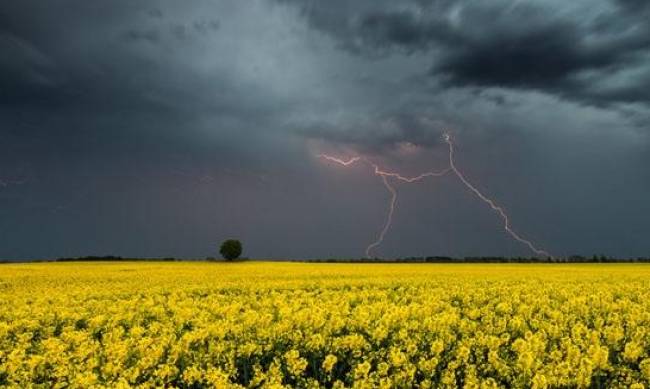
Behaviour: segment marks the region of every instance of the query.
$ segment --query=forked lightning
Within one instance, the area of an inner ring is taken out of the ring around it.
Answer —
[[[423,173],[412,177],[404,176],[398,173],[383,170],[376,164],[365,158],[356,156],[346,160],[325,154],[320,154],[319,157],[346,167],[350,166],[358,162],[364,162],[371,166],[374,170],[374,174],[381,177],[383,183],[391,195],[386,220],[376,240],[367,246],[365,253],[367,257],[371,257],[371,251],[380,245],[391,226],[397,200],[397,192],[387,179],[392,178],[407,183],[414,183],[429,177],[439,177],[451,172],[461,181],[466,188],[474,194],[500,216],[504,223],[504,229],[512,238],[528,247],[536,255],[541,256],[552,257],[548,252],[535,246],[532,242],[524,238],[511,228],[509,218],[504,209],[496,204],[493,200],[487,197],[468,181],[464,175],[458,168],[455,163],[454,156],[454,147],[450,133],[443,133],[443,139],[448,144],[449,167],[441,171],[432,171]]]

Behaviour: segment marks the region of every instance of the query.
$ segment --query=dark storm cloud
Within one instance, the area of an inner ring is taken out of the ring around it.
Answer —
[[[636,13],[636,12],[643,11],[647,11],[650,9],[650,5],[647,1],[641,0],[616,0],[617,4],[618,3],[629,11]]]
[[[81,1],[68,1],[60,6],[75,10],[52,17],[54,5],[35,2],[29,7],[18,2],[8,2],[0,15],[0,48],[5,55],[0,60],[0,100],[6,105],[67,107],[110,112],[117,110],[137,112],[142,108],[148,110],[162,109],[189,110],[214,103],[205,99],[206,75],[187,71],[186,67],[173,56],[166,61],[167,53],[206,39],[206,34],[216,33],[219,28],[218,16],[208,18],[199,15],[185,18],[165,18],[160,10],[150,8],[144,1],[136,5],[129,2],[116,2],[110,6],[95,5],[89,6]],[[224,92],[232,88],[226,77],[210,82],[220,84]]]
[[[3,3],[0,46],[4,54],[0,60],[0,117],[11,141],[3,143],[5,158],[25,142],[32,144],[37,141],[45,151],[53,144],[64,150],[85,149],[99,159],[139,147],[141,160],[181,145],[205,154],[195,140],[211,127],[218,128],[215,137],[240,138],[245,131],[255,131],[277,111],[280,100],[267,98],[265,91],[232,75],[232,66],[221,67],[217,62],[214,73],[194,69],[195,60],[186,61],[186,57],[201,55],[203,61],[209,64],[213,59],[202,54],[205,45],[218,34],[220,9],[212,9],[208,15],[199,13],[179,14],[172,3],[166,4],[167,13],[147,3],[116,2],[109,6],[88,6],[84,1],[68,1],[64,4],[57,5],[35,2],[29,7],[20,2]],[[214,150],[225,160],[243,144],[242,140],[230,145],[214,144]],[[72,12],[58,14],[52,9],[63,5]]]
[[[449,1],[425,2],[415,1],[411,2],[369,1],[346,2],[337,0],[330,2],[328,6],[315,2],[295,0],[277,0],[281,2],[298,6],[303,16],[307,18],[312,26],[335,37],[343,48],[354,53],[368,55],[386,55],[389,48],[409,53],[428,49],[444,40],[453,41],[455,37],[449,21],[445,19],[443,14],[453,2]],[[423,9],[431,13],[425,21],[422,16]]]
[[[44,94],[56,87],[61,81],[52,61],[45,55],[26,41],[5,31],[0,31],[0,51],[4,54],[0,60],[0,101],[11,103],[26,99],[30,100],[40,94]]]
[[[648,103],[648,74],[647,58],[650,54],[650,26],[647,1],[586,2],[573,13],[561,13],[566,7],[543,1],[525,3],[465,1],[401,2],[397,3],[361,2],[352,6],[344,2],[330,2],[326,5],[298,2],[303,13],[314,27],[336,38],[343,48],[351,52],[372,57],[388,55],[392,52],[429,54],[431,58],[430,75],[448,87],[499,87],[526,90],[538,90],[587,104]]]

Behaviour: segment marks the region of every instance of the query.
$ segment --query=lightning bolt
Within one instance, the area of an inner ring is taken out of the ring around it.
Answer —
[[[494,211],[500,216],[504,223],[504,229],[513,239],[525,245],[538,256],[552,257],[547,251],[538,248],[530,241],[522,237],[511,228],[509,218],[504,209],[496,204],[494,201],[484,195],[473,185],[468,181],[460,170],[456,167],[454,159],[454,147],[449,133],[444,133],[443,138],[449,147],[449,162],[450,168],[464,185],[480,199],[487,204]]]
[[[324,154],[319,154],[319,158],[320,157],[339,164],[344,166],[348,166],[355,163],[362,159],[359,157],[353,157],[346,161],[345,160],[334,157]]]
[[[352,157],[346,160],[325,154],[319,154],[318,157],[346,167],[354,164],[358,162],[364,162],[371,166],[374,170],[374,174],[381,177],[383,184],[391,195],[386,220],[376,240],[366,247],[365,253],[368,258],[372,257],[370,252],[381,244],[391,226],[397,200],[397,191],[390,183],[388,179],[393,178],[399,181],[407,183],[414,183],[429,177],[440,177],[452,171],[456,176],[464,185],[468,189],[500,216],[504,223],[504,230],[515,240],[525,245],[538,256],[552,257],[547,251],[537,248],[531,241],[524,238],[511,228],[509,218],[504,209],[496,204],[494,201],[486,196],[467,180],[463,173],[457,168],[454,158],[454,146],[451,137],[449,133],[444,133],[443,138],[449,148],[449,168],[439,171],[429,171],[416,176],[408,177],[395,172],[386,171],[381,169],[378,165],[364,158],[358,156]]]
[[[391,194],[391,199],[389,205],[389,209],[385,223],[377,238],[374,242],[367,246],[365,253],[367,258],[371,257],[370,253],[372,249],[380,245],[383,241],[386,234],[392,223],[393,214],[395,209],[395,205],[397,200],[397,194],[396,190],[392,187],[388,181],[387,175],[382,175],[381,177],[384,185]]]
[[[383,183],[391,196],[386,220],[376,240],[367,246],[365,251],[366,257],[371,258],[371,251],[382,243],[386,234],[391,226],[397,200],[397,191],[390,183],[388,179],[393,178],[399,181],[410,183],[420,181],[428,177],[437,177],[442,176],[451,171],[450,168],[440,171],[432,171],[423,173],[419,175],[410,177],[394,172],[383,170],[376,164],[366,158],[354,157],[346,160],[325,154],[318,154],[319,157],[346,167],[354,164],[358,162],[364,162],[372,167],[375,175],[381,177]]]

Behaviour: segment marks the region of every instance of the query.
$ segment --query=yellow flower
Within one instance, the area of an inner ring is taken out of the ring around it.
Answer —
[[[549,384],[547,378],[542,374],[537,373],[533,378],[532,383],[532,388],[535,389],[543,389],[548,388]]]
[[[354,370],[354,375],[355,379],[361,379],[367,377],[369,373],[371,367],[370,363],[366,362],[362,362],[362,363],[357,364]]]
[[[183,373],[183,380],[187,383],[191,384],[196,382],[200,382],[202,379],[203,373],[198,367],[194,366],[189,366]]]
[[[639,363],[639,367],[641,371],[643,376],[646,380],[650,381],[650,358],[646,358]]]
[[[325,358],[322,364],[322,367],[325,372],[330,373],[337,362],[338,360],[336,356],[331,354],[328,354]]]
[[[299,376],[304,371],[308,364],[307,360],[300,357],[299,351],[295,350],[291,350],[284,354],[285,362],[290,373],[294,376]]]
[[[629,362],[636,362],[643,353],[643,347],[639,343],[635,342],[631,342],[626,344],[623,354],[624,359]]]

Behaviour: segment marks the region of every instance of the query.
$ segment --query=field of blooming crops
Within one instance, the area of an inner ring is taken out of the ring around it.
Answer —
[[[650,387],[650,265],[493,265],[240,263],[125,263],[56,263],[0,265],[0,386],[5,387],[282,387],[470,387]]]

